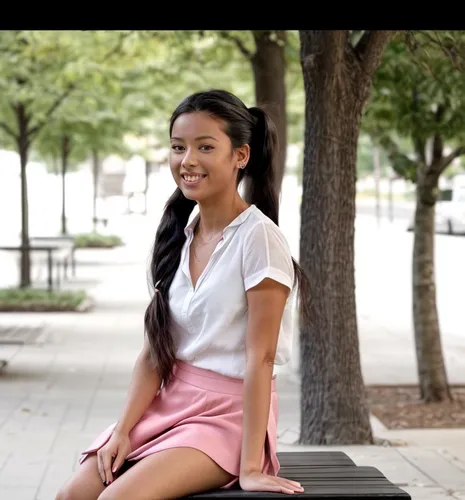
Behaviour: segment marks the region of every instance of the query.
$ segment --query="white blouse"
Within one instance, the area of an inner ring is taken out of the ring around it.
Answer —
[[[172,334],[175,342],[177,359],[185,361],[195,366],[236,378],[244,379],[246,364],[245,341],[247,329],[247,300],[246,291],[269,277],[293,289],[294,273],[291,253],[288,244],[279,227],[253,204],[225,228],[222,240],[218,243],[194,290],[190,275],[189,264],[190,256],[189,248],[193,238],[193,231],[199,215],[185,228],[187,239],[182,250],[180,264],[171,287],[169,296],[172,321]],[[289,361],[292,347],[292,328],[293,292],[286,303],[280,330],[275,365],[283,365]]]

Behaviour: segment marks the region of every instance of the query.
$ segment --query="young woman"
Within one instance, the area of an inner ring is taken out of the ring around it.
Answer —
[[[299,483],[276,476],[279,468],[276,452],[277,402],[274,365],[287,363],[290,355],[293,292],[299,284],[301,305],[305,305],[307,288],[303,273],[292,257],[287,243],[278,226],[278,198],[274,185],[274,166],[277,144],[276,130],[265,112],[256,107],[248,108],[235,96],[225,91],[212,90],[188,96],[174,112],[170,124],[170,165],[177,189],[168,201],[155,238],[151,270],[155,290],[145,315],[145,344],[135,364],[128,399],[119,420],[103,432],[83,453],[79,470],[57,495],[59,500],[125,499],[138,500],[173,499],[208,490],[239,485],[243,490],[280,492],[290,494],[304,491]],[[200,212],[189,220],[196,205]],[[239,193],[243,184],[245,195]]]

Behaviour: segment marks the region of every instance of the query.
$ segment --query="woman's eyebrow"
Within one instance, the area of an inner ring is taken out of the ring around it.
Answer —
[[[215,137],[207,135],[203,135],[205,136],[200,136],[195,138],[196,141],[204,140],[206,139],[210,139],[214,140],[218,142],[218,138],[217,140]],[[171,137],[171,140],[177,140],[182,141],[183,139],[179,137]]]

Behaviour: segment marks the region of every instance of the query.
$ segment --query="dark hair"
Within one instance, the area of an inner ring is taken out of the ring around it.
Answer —
[[[238,169],[238,186],[242,180],[245,184],[245,202],[253,204],[278,225],[279,203],[275,185],[275,162],[278,146],[277,133],[274,124],[263,110],[257,107],[248,108],[239,98],[224,90],[211,90],[192,94],[181,102],[172,114],[169,131],[170,135],[175,121],[182,113],[206,112],[221,120],[234,148],[250,144],[250,157],[245,169]],[[196,202],[185,197],[178,187],[168,201],[156,235],[151,264],[151,279],[156,291],[145,313],[145,329],[150,345],[153,360],[164,383],[169,380],[175,359],[175,348],[170,329],[169,290],[179,265],[182,248],[186,240],[185,229]],[[300,266],[293,260],[297,280],[299,284],[301,313],[308,317],[308,282]]]

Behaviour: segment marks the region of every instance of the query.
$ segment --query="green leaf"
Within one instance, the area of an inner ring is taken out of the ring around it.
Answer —
[[[426,149],[436,134],[440,136],[445,144],[451,147],[465,143],[465,35],[461,32],[445,32],[417,32],[412,36],[396,38],[387,46],[382,63],[374,76],[372,94],[362,121],[362,130],[376,139],[392,140],[396,137],[409,138],[418,159],[426,153]],[[426,165],[416,164],[416,169],[400,154],[405,156],[406,150],[395,153],[389,150],[393,168],[401,175],[407,179],[415,181],[417,168],[426,168]],[[447,51],[447,47],[452,41],[455,52],[455,60]],[[445,112],[439,117],[436,110],[444,106]]]

